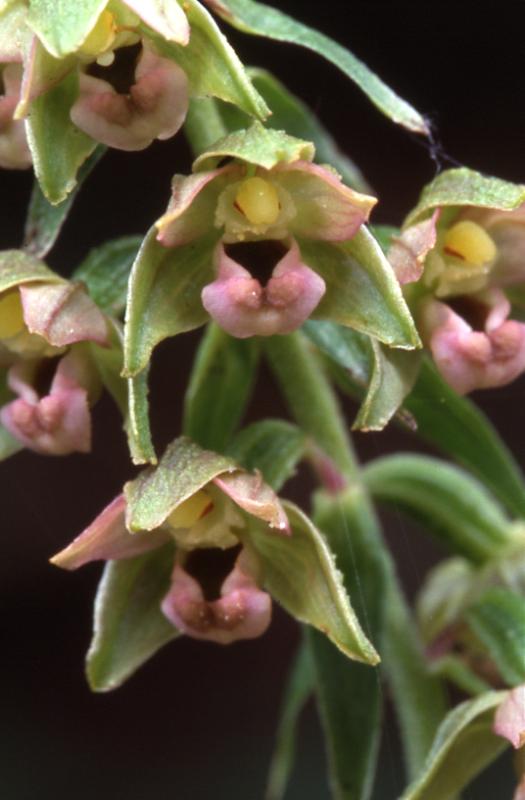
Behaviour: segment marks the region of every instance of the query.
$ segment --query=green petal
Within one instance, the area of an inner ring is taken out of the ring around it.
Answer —
[[[49,52],[59,58],[75,51],[84,41],[95,24],[102,11],[107,4],[108,0],[52,0],[31,0],[29,7],[27,19],[29,25],[39,37]]]

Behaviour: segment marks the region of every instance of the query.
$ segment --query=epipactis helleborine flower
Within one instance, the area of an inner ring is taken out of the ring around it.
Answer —
[[[269,168],[255,165],[239,156],[226,165],[194,172],[190,177],[174,176],[172,197],[166,212],[156,224],[158,241],[166,247],[177,247],[194,242],[214,229],[221,235],[212,255],[216,279],[204,287],[201,297],[204,308],[225,331],[239,338],[261,335],[286,334],[298,328],[314,311],[326,291],[324,279],[305,262],[301,253],[301,241],[310,240],[338,243],[350,240],[367,220],[376,200],[346,187],[331,168],[312,163],[313,147],[306,145],[300,156],[280,162]],[[252,128],[267,133],[256,124]],[[195,168],[201,170],[198,159]]]
[[[259,475],[229,468],[184,498],[174,502],[171,512],[152,530],[132,533],[130,522],[126,520],[127,503],[124,495],[119,495],[79,537],[51,560],[54,564],[72,570],[94,560],[115,560],[131,558],[161,546],[172,539],[177,545],[170,586],[161,604],[162,612],[177,629],[192,637],[224,644],[260,636],[269,625],[271,616],[271,598],[260,586],[260,565],[255,556],[243,546],[242,537],[252,518],[263,521],[268,527],[268,535],[288,535],[290,531],[286,515],[277,497]]]
[[[436,365],[447,382],[461,395],[476,389],[502,386],[513,380],[525,370],[525,324],[508,318],[512,307],[502,289],[523,282],[525,277],[525,205],[511,211],[505,211],[466,206],[455,211],[436,209],[431,217],[406,228],[394,242],[388,256],[401,283],[418,283],[407,290],[407,297],[412,303],[422,338],[431,351]]]
[[[6,289],[0,293],[0,367],[7,371],[6,384],[16,397],[0,409],[0,421],[13,437],[26,447],[40,453],[61,455],[77,451],[85,452],[90,449],[91,435],[90,407],[100,392],[100,380],[82,343],[93,342],[104,347],[109,345],[109,331],[107,319],[87,294],[82,285],[68,282],[55,276],[38,261],[22,254],[34,273],[31,279],[9,282],[9,270],[16,271],[20,254],[13,251],[2,254],[0,277]]]

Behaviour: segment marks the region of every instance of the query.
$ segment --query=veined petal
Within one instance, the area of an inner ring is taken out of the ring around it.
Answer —
[[[61,347],[82,341],[93,341],[102,346],[109,346],[108,327],[105,316],[91,299],[80,283],[61,282],[55,284],[37,283],[21,285],[20,290],[23,309],[24,320],[30,332],[41,336],[50,344],[56,347]]]
[[[291,232],[295,235],[315,240],[332,241],[345,241],[352,238],[362,224],[367,221],[371,211],[377,200],[370,196],[359,193],[344,185],[336,174],[329,169],[307,161],[300,160],[287,164],[279,164],[271,170],[272,179],[286,190],[292,198],[297,212],[289,226]]]
[[[125,4],[141,18],[147,25],[169,41],[173,41],[185,46],[189,41],[190,29],[188,21],[184,12],[176,0],[122,0]]]
[[[214,479],[214,483],[239,506],[248,513],[261,519],[268,523],[271,528],[283,533],[290,534],[290,528],[286,514],[277,496],[271,487],[265,483],[261,474],[257,472],[253,474],[240,470],[230,474],[225,473]]]
[[[184,245],[205,234],[214,224],[214,219],[218,198],[234,173],[239,171],[238,167],[230,165],[207,172],[196,173],[189,176],[175,175],[172,182],[172,195],[166,213],[154,224],[158,231],[157,239],[163,245],[169,247]]]
[[[188,106],[188,85],[185,73],[180,67],[168,59],[163,59],[144,47],[135,72],[135,81],[128,94],[118,94],[108,82],[85,74],[80,75],[80,93],[70,112],[73,123],[92,138],[109,146],[128,151],[140,150],[149,146],[154,139],[167,139],[174,135],[183,124]]]
[[[197,580],[188,573],[181,564],[176,563],[173,573],[170,591],[163,600],[161,608],[166,617],[181,631],[194,638],[211,641],[221,644],[228,644],[239,640],[256,638],[264,633],[271,621],[271,597],[258,587],[252,575],[247,554],[241,551],[232,570],[222,584],[219,598],[211,601],[205,599],[203,589]]]
[[[436,227],[440,212],[437,209],[431,217],[406,229],[399,237],[394,237],[392,245],[388,253],[388,259],[392,265],[400,284],[410,283],[419,280],[423,272],[426,255],[435,245],[437,240],[437,232]]]
[[[73,540],[71,544],[52,558],[51,562],[66,569],[73,570],[95,560],[116,560],[130,558],[158,547],[170,539],[169,533],[159,530],[150,532],[130,534],[125,525],[125,499],[123,494],[117,496],[81,534]]]
[[[202,290],[202,302],[211,317],[228,333],[239,338],[260,335],[286,334],[295,330],[307,319],[318,304],[325,291],[325,283],[319,275],[301,262],[299,249],[296,242],[292,240],[289,251],[277,264],[267,285],[263,287],[247,270],[228,256],[221,243],[216,247],[215,259],[218,266],[218,278]]]

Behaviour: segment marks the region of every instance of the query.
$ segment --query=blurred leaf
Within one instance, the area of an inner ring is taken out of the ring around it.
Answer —
[[[243,65],[213,19],[201,4],[195,0],[185,0],[184,7],[191,29],[191,35],[188,45],[180,45],[167,41],[148,29],[148,37],[153,39],[159,53],[176,61],[186,73],[190,84],[192,94],[199,97],[214,96],[238,106],[249,115],[262,119],[268,117],[269,111],[263,99],[253,87],[246,73]]]
[[[412,225],[435,208],[467,205],[492,209],[511,210],[522,204],[525,200],[525,186],[486,176],[465,167],[461,167],[443,171],[429,184],[424,188],[418,203],[406,219],[404,225]]]
[[[109,241],[98,247],[91,250],[73,274],[73,279],[83,281],[87,286],[90,295],[98,306],[107,313],[114,316],[120,316],[126,305],[127,288],[130,271],[142,241],[142,237],[134,236],[127,236]]]
[[[186,392],[183,428],[184,433],[203,446],[218,451],[224,451],[243,416],[253,388],[259,359],[259,344],[256,338],[244,339],[232,338],[212,322],[208,327],[199,345]]]
[[[70,73],[55,86],[33,100],[26,128],[29,146],[32,154],[35,173],[43,193],[51,204],[56,205],[63,202],[67,196],[75,187],[79,168],[96,147],[96,142],[75,127],[70,118],[70,109],[78,94],[78,74]]]
[[[483,485],[459,468],[437,459],[421,455],[398,454],[374,460],[362,472],[367,487],[375,498],[388,501],[403,509],[420,521],[454,552],[465,556],[476,563],[482,563],[494,556],[512,539],[512,528],[508,519]]]
[[[464,663],[460,657],[452,655],[447,655],[433,662],[431,667],[433,674],[441,677],[458,687],[461,691],[471,695],[480,695],[491,690],[491,688],[489,684],[478,676]]]
[[[379,657],[363,632],[351,605],[333,556],[320,532],[296,506],[285,501],[284,505],[292,530],[292,535],[268,535],[267,526],[253,521],[243,536],[247,548],[255,552],[262,563],[264,586],[281,605],[297,620],[311,625],[322,631],[347,657],[372,665],[377,664]]]
[[[118,687],[162,646],[179,635],[177,631],[161,612],[160,605],[169,588],[174,556],[174,545],[169,544],[140,556],[124,560],[107,562],[98,590],[95,602],[94,635],[87,657],[86,671],[90,686],[95,691],[108,691]]]
[[[325,281],[327,290],[313,314],[313,318],[330,320],[370,335],[391,346],[411,349],[420,346],[420,340],[410,313],[403,298],[399,284],[388,261],[368,230],[363,225],[356,235],[349,241],[342,244],[303,240],[299,242],[304,262],[317,271]]]
[[[421,774],[406,790],[401,800],[453,800],[460,791],[504,750],[507,744],[503,739],[492,732],[493,716],[496,708],[506,696],[506,692],[489,692],[471,700],[466,701],[447,714],[437,732],[433,745]]]
[[[283,420],[275,419],[267,419],[253,424],[242,430],[234,439],[226,452],[238,463],[250,471],[256,469],[261,472],[265,480],[275,491],[279,491],[288,478],[294,474],[296,465],[304,455],[306,440],[305,436],[299,428]]]
[[[295,656],[285,689],[270,767],[265,795],[265,800],[280,800],[284,797],[293,767],[295,756],[295,742],[299,717],[306,703],[314,690],[314,667],[309,649],[304,641]]]
[[[466,620],[493,660],[506,683],[515,686],[525,681],[525,598],[503,588],[495,587],[490,589],[472,606],[466,611]]]
[[[320,32],[312,29],[271,7],[251,0],[206,0],[207,4],[230,24],[247,33],[304,46],[328,60],[354,81],[376,106],[387,116],[395,122],[417,133],[428,134],[428,127],[423,117],[411,106],[399,97],[359,60],[349,51]]]
[[[480,479],[486,486],[507,508],[511,513],[519,517],[525,517],[525,485],[522,473],[511,454],[488,419],[469,399],[457,395],[443,380],[429,359],[425,359],[416,386],[406,401],[406,406],[416,419],[420,436],[457,461]]]
[[[39,183],[35,179],[25,225],[23,247],[26,252],[43,259],[52,248],[71,209],[76,193],[82,184],[105,153],[106,149],[99,145],[79,169],[76,186],[66,199],[57,205],[53,205],[47,200],[40,187]]]
[[[201,294],[203,287],[214,279],[212,264],[212,252],[220,234],[214,231],[192,243],[174,248],[164,247],[156,241],[157,228],[153,227],[145,238],[132,269],[129,282],[125,332],[125,373],[130,377],[142,371],[148,363],[153,349],[163,339],[198,327],[207,321],[208,316],[201,303]]]

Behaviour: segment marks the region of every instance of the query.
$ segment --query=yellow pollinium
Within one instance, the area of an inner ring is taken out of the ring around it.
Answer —
[[[21,301],[19,290],[14,290],[0,297],[0,340],[12,338],[23,330],[25,326]]]
[[[92,30],[80,48],[80,52],[86,56],[95,58],[109,49],[115,40],[117,27],[114,14],[106,10],[101,13],[101,14]]]
[[[213,504],[209,495],[205,491],[201,490],[185,501],[174,510],[166,520],[168,524],[174,528],[190,528],[198,522],[198,521]]]
[[[237,192],[235,200],[236,204],[251,224],[258,225],[262,224],[269,225],[275,223],[279,215],[280,210],[280,206],[278,194],[274,186],[268,181],[262,178],[256,176],[244,180]]]
[[[464,220],[453,225],[446,233],[444,247],[446,253],[457,257],[474,266],[481,266],[494,260],[498,251],[493,240],[481,226],[469,220]]]

